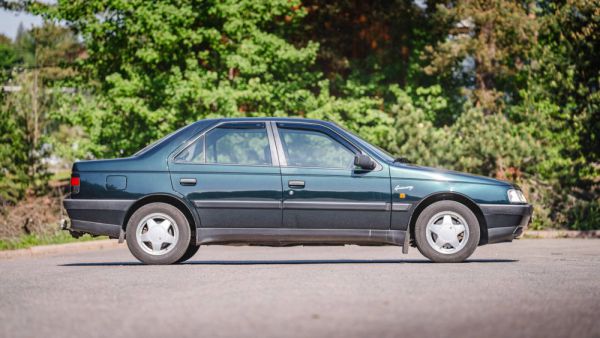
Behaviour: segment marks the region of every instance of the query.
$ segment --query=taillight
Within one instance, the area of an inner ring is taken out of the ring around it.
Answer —
[[[75,194],[79,193],[80,189],[80,177],[78,176],[72,176],[70,181],[71,191],[74,195]]]

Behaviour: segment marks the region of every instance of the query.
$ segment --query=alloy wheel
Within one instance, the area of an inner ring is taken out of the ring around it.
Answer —
[[[141,219],[136,228],[136,237],[139,247],[145,252],[151,255],[164,255],[174,249],[179,238],[179,231],[175,221],[169,216],[163,213],[153,213]]]
[[[443,254],[453,254],[462,250],[467,244],[469,236],[469,228],[467,223],[463,217],[457,213],[449,211],[446,211],[435,214],[428,222],[426,228],[427,243],[436,251]]]

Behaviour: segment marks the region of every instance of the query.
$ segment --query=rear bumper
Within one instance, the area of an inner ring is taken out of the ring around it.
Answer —
[[[71,225],[69,230],[82,233],[88,233],[94,235],[103,235],[118,239],[127,211],[134,202],[134,200],[108,200],[86,199],[64,199],[63,204],[71,221]]]
[[[507,241],[511,241],[522,233],[524,229],[529,223],[531,219],[533,208],[530,204],[522,204],[520,205],[479,205],[482,211],[487,224],[488,238],[488,243],[494,243]]]

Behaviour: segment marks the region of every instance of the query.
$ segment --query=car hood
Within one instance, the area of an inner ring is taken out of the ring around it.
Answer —
[[[507,181],[492,178],[488,177],[449,170],[408,164],[395,164],[390,167],[390,174],[392,178],[405,179],[429,180],[480,184],[510,186],[514,185]]]

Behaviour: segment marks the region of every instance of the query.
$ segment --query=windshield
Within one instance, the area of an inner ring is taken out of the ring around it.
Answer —
[[[394,162],[395,157],[388,152],[381,148],[371,144],[370,143],[359,136],[349,131],[345,128],[336,124],[336,125],[342,129],[352,138],[363,146],[367,148],[371,151],[375,153],[381,158],[386,161],[390,162]]]

